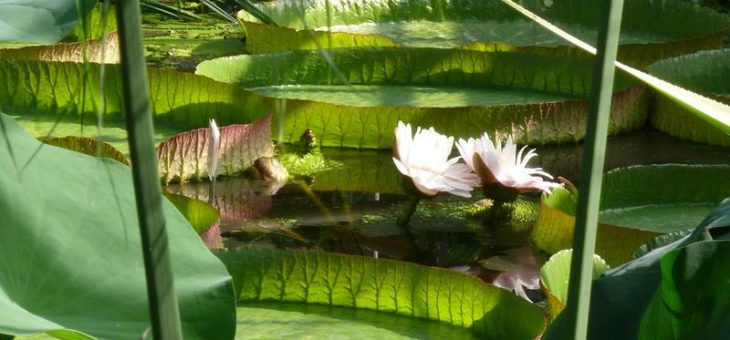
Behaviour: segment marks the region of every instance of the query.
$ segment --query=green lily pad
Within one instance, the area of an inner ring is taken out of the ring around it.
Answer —
[[[610,171],[604,176],[596,251],[610,265],[615,266],[631,259],[634,252],[642,245],[660,234],[683,230],[698,224],[720,200],[730,195],[730,165],[689,165],[667,164],[663,165],[633,166]],[[562,188],[554,191],[552,195],[543,197],[540,212],[531,239],[539,249],[552,253],[572,247],[575,205],[577,201],[575,197]]]
[[[649,72],[655,76],[726,104],[730,104],[730,65],[727,61],[730,57],[730,49],[705,51],[660,61],[650,66]],[[692,113],[680,105],[662,95],[657,95],[650,117],[652,126],[671,135],[685,139],[716,145],[730,146],[730,135],[718,129]]]
[[[479,335],[495,338],[532,339],[541,333],[544,326],[544,318],[539,308],[505,290],[487,284],[477,278],[452,271],[391,260],[357,256],[349,256],[317,252],[245,249],[232,249],[216,253],[227,266],[234,279],[240,301],[244,307],[248,301],[290,302],[300,304],[316,304],[377,311],[384,315],[391,314],[443,322],[468,329]]]
[[[304,4],[298,0],[285,0],[260,4],[259,8],[280,26],[263,25],[250,14],[239,12],[239,19],[246,31],[246,48],[251,53],[264,53],[288,50],[376,46],[426,47],[447,48],[471,48],[483,50],[518,50],[556,54],[577,54],[578,52],[558,37],[526,20],[500,1],[487,1],[481,0],[424,2],[417,0],[397,1],[373,0],[366,3],[315,1]],[[678,0],[658,2],[643,0],[627,2],[624,6],[619,58],[633,65],[646,65],[665,57],[693,52],[699,49],[721,48],[724,35],[730,27],[730,20],[716,12]],[[534,0],[520,2],[525,6],[582,39],[591,42],[596,42],[601,3],[595,0],[547,1]]]
[[[101,108],[97,99],[101,92],[99,81],[87,81],[84,87],[84,79],[99,79],[100,66],[69,63],[0,59],[0,106],[9,113],[45,121],[50,117],[69,124],[75,120],[79,131],[85,126],[92,129],[96,126],[97,114]],[[258,95],[228,84],[220,83],[207,78],[191,74],[168,70],[150,69],[148,75],[150,85],[151,107],[155,120],[155,127],[167,128],[179,132],[208,125],[208,119],[213,118],[221,125],[252,122],[271,112],[273,106]],[[105,72],[103,122],[123,122],[120,71],[119,65],[106,65]]]
[[[99,78],[100,66],[71,63],[7,60],[0,59],[0,107],[9,112],[36,137],[75,136],[95,137],[99,134],[101,140],[110,144],[122,152],[127,153],[127,134],[121,111],[120,68],[114,65],[106,65],[104,114],[100,120],[96,112],[103,109],[99,107],[98,96],[101,90],[98,82],[89,80]],[[175,71],[151,69],[149,75],[152,110],[155,117],[155,140],[159,142],[182,131],[208,126],[208,118],[215,118],[220,125],[228,125],[234,123],[249,123],[266,116],[271,106],[262,97],[231,85],[217,82],[204,77]],[[268,118],[258,121],[266,126],[259,130],[254,144],[259,145],[265,139],[269,144],[262,154],[271,156],[272,151],[269,136]],[[251,163],[262,155],[253,155],[262,149],[251,150],[253,159],[245,159],[243,149],[237,148],[230,156],[244,163]],[[225,174],[232,174],[241,170],[231,166],[220,168]],[[177,175],[169,171],[161,173],[166,181]],[[170,159],[166,164],[177,164],[175,159]],[[101,128],[96,128],[99,121],[103,122]],[[229,155],[226,149],[222,156]],[[186,172],[183,177],[190,176]]]
[[[256,92],[278,103],[274,126],[278,128],[279,142],[296,143],[304,130],[311,129],[322,146],[370,148],[391,148],[394,141],[393,131],[399,119],[423,127],[433,126],[441,133],[462,137],[473,137],[486,132],[510,135],[521,144],[538,144],[577,141],[583,138],[593,65],[587,59],[539,56],[520,53],[500,53],[459,50],[401,48],[368,48],[319,51],[297,51],[263,55],[229,57],[202,62],[196,72],[222,82],[232,83]],[[625,131],[644,125],[648,102],[644,88],[628,77],[618,75],[610,133]]]
[[[0,314],[0,335],[30,335],[43,333],[63,339],[113,338],[138,338],[150,325],[144,269],[131,172],[129,167],[115,161],[97,158],[41,143],[27,133],[16,123],[5,115],[0,115],[0,167],[5,170],[0,179],[0,214],[3,218],[3,226],[0,230]],[[190,225],[168,200],[160,207],[166,218],[177,298],[179,302],[183,331],[186,338],[228,338],[233,336],[235,319],[232,280],[222,265],[204,246]]]
[[[349,339],[429,339],[475,339],[474,334],[464,328],[412,318],[373,311],[340,307],[283,303],[246,302],[240,305],[237,310],[237,329],[236,338],[245,339],[286,338]]]
[[[571,249],[564,249],[554,254],[550,258],[540,269],[540,278],[541,286],[547,297],[549,318],[550,320],[554,320],[566,306],[568,294],[568,287],[573,250]],[[608,264],[599,256],[594,254],[593,259],[593,279],[596,279],[609,269]]]

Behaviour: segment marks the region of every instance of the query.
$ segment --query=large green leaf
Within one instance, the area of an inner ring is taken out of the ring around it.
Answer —
[[[505,290],[487,284],[479,279],[456,272],[391,260],[313,252],[246,249],[232,249],[218,253],[234,278],[240,301],[245,306],[247,301],[276,301],[350,307],[440,321],[470,329],[476,333],[491,338],[532,339],[541,334],[544,324],[542,312],[537,307]]]
[[[632,166],[611,171],[604,176],[596,250],[610,265],[615,266],[629,260],[638,247],[660,234],[690,228],[700,222],[720,200],[730,195],[730,165],[690,165],[668,164],[664,165]],[[566,189],[561,188],[554,191],[552,195],[543,197],[540,214],[532,234],[532,240],[537,247],[550,253],[572,247],[574,216],[576,201],[575,196],[568,194]]]
[[[503,137],[510,134],[518,142],[526,144],[577,141],[585,135],[585,121],[592,74],[591,62],[579,58],[538,56],[519,53],[485,52],[461,50],[385,48],[331,50],[323,53],[315,51],[298,51],[273,54],[223,58],[202,62],[196,73],[224,82],[233,83],[278,100],[279,108],[275,120],[281,142],[296,142],[305,130],[311,129],[322,145],[368,148],[391,148],[393,143],[393,129],[399,120],[426,127],[433,126],[442,133],[463,137],[497,132]],[[615,133],[641,126],[646,118],[647,97],[644,90],[628,78],[618,76],[610,132]]]
[[[16,0],[0,2],[0,41],[20,41],[44,43],[54,43],[60,40],[74,28],[80,16],[92,9],[97,0],[57,0],[53,1],[39,0]]]
[[[639,335],[640,339],[681,339],[696,338],[719,339],[725,337],[730,330],[730,292],[727,287],[730,270],[730,241],[705,241],[692,244],[684,248],[674,250],[661,258],[661,265],[662,282],[650,304],[640,326]]]
[[[730,49],[706,51],[664,60],[654,64],[649,69],[650,74],[686,88],[726,104],[730,104],[730,54]],[[675,102],[663,95],[658,95],[652,108],[650,124],[660,130],[681,138],[717,145],[730,146],[730,135],[718,129]]]
[[[104,338],[139,338],[149,325],[145,278],[135,206],[132,178],[129,168],[115,161],[101,159],[43,144],[26,133],[11,119],[3,115],[0,119],[0,168],[5,169],[0,179],[0,214],[4,220],[0,232],[0,317],[0,334],[21,335],[44,333],[65,339],[81,339],[90,336]],[[231,279],[220,262],[207,251],[194,231],[172,204],[165,202],[163,206],[169,232],[176,291],[179,301],[186,338],[227,338],[234,334],[234,300]]]
[[[557,54],[576,54],[577,50],[549,32],[521,17],[499,1],[491,0],[446,0],[442,1],[412,0],[393,1],[381,0],[335,2],[322,0],[318,1],[283,0],[261,4],[259,8],[282,27],[275,27],[262,24],[245,12],[239,12],[239,18],[247,33],[246,49],[252,53],[274,52],[283,50],[375,46],[399,46],[449,48],[464,47],[485,50],[518,50]],[[674,0],[661,2],[642,0],[626,2],[622,24],[620,58],[634,64],[646,65],[664,57],[722,46],[723,36],[730,27],[730,19],[708,9],[695,7],[684,1]],[[596,42],[601,1],[572,0],[554,1],[528,0],[521,3],[584,40]]]
[[[694,229],[693,233],[666,246],[653,250],[645,255],[607,272],[593,283],[588,339],[678,339],[699,338],[718,339],[728,333],[728,308],[727,279],[730,268],[728,238],[730,226],[730,199],[726,199]],[[566,323],[566,318],[561,315],[547,331],[545,339],[562,339],[566,337],[565,331],[571,326]]]
[[[23,126],[34,127],[32,133],[37,136],[45,136],[53,131],[51,127],[63,131],[62,135],[96,136],[98,97],[101,93],[99,82],[94,80],[99,78],[100,67],[73,63],[4,60],[0,59],[0,106],[7,113],[19,116]],[[251,122],[271,112],[271,105],[258,95],[228,84],[220,83],[201,76],[166,70],[150,69],[148,75],[150,86],[152,109],[154,115],[158,141],[185,130],[208,126],[208,118],[215,118],[220,125]],[[104,93],[105,94],[102,140],[111,144],[121,151],[126,152],[126,134],[121,113],[121,95],[120,70],[118,66],[106,65]],[[84,86],[84,79],[89,79]]]

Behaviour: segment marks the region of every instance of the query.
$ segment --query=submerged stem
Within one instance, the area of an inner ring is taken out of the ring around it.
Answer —
[[[408,200],[402,208],[396,222],[398,226],[404,227],[408,226],[410,220],[417,206],[420,201],[420,197],[414,195],[410,195]]]

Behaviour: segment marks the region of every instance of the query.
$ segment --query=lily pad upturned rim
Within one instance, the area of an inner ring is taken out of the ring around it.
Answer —
[[[304,7],[295,0],[258,5],[260,9],[275,21],[280,27],[260,24],[258,20],[244,12],[239,12],[238,17],[247,32],[249,49],[251,53],[273,52],[285,49],[379,46],[409,45],[401,40],[397,43],[386,35],[348,33],[338,30],[338,25],[350,25],[360,23],[372,24],[424,20],[439,22],[489,19],[504,22],[524,22],[534,36],[534,27],[500,1],[443,1],[433,6],[426,6],[416,1],[402,1],[395,3],[388,1],[370,1],[367,5],[343,3],[325,5],[325,1],[315,1]],[[625,5],[623,25],[625,37],[627,30],[644,33],[653,27],[658,35],[665,35],[664,39],[645,37],[645,43],[622,44],[633,49],[647,46],[647,50],[660,48],[674,49],[681,40],[694,45],[694,40],[722,41],[721,33],[730,30],[730,19],[712,10],[680,1],[673,1],[669,4],[654,5],[649,1],[632,1]],[[582,0],[552,3],[548,5],[541,1],[534,0],[525,5],[559,25],[575,23],[591,27],[598,21],[598,1],[587,3]],[[535,43],[528,39],[521,44],[504,38],[481,41],[462,42],[461,47],[477,46],[491,44],[496,48],[508,50],[524,45],[528,48]],[[438,48],[451,47],[433,42],[443,38],[422,39]],[[633,58],[636,51],[631,51],[628,56]],[[663,15],[656,15],[656,11],[663,11]],[[281,43],[273,43],[279,39],[283,39]],[[314,31],[318,26],[322,31]]]
[[[730,104],[730,66],[727,62],[730,57],[730,48],[718,50],[704,51],[663,60],[649,66],[649,74],[681,86],[722,103]],[[658,93],[650,115],[650,121],[653,127],[673,136],[697,142],[730,147],[730,136],[690,112],[682,106]]]
[[[279,142],[297,142],[302,132],[311,128],[323,146],[370,148],[391,148],[394,139],[392,131],[399,120],[423,127],[433,126],[441,133],[461,137],[475,137],[486,132],[497,133],[504,138],[509,134],[520,144],[542,144],[578,141],[584,136],[584,123],[592,66],[586,59],[567,57],[542,56],[511,52],[489,52],[461,50],[389,48],[367,48],[358,50],[346,49],[327,50],[328,60],[313,51],[297,51],[263,55],[230,57],[205,61],[198,66],[197,73],[221,81],[252,89],[283,84],[311,84],[322,85],[351,84],[409,86],[416,84],[420,86],[468,88],[473,91],[479,87],[502,87],[519,94],[526,90],[567,95],[568,100],[517,104],[505,100],[503,104],[487,105],[471,105],[455,94],[447,95],[455,101],[451,107],[420,107],[418,102],[400,106],[387,105],[374,98],[370,106],[354,106],[321,101],[321,96],[312,95],[310,99],[268,99],[281,109],[276,111],[274,136],[281,136]],[[631,130],[644,124],[648,102],[646,89],[628,77],[619,76],[612,115],[611,133]],[[337,64],[337,71],[331,71],[331,63]]]

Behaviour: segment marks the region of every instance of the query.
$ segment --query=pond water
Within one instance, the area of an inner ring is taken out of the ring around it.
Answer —
[[[397,227],[395,220],[407,197],[401,191],[401,177],[392,162],[390,151],[323,149],[323,155],[335,164],[333,168],[308,177],[291,179],[288,183],[273,185],[260,180],[245,178],[220,178],[216,186],[214,204],[222,212],[221,235],[225,247],[258,247],[317,250],[347,254],[364,255],[398,259],[434,266],[451,267],[477,275],[487,281],[493,280],[500,272],[492,269],[525,271],[537,275],[540,266],[547,258],[531,249],[529,240],[530,226],[537,211],[538,196],[524,197],[523,208],[512,223],[486,225],[477,218],[471,218],[470,211],[479,210],[481,194],[475,191],[475,197],[466,200],[445,194],[422,202],[413,217],[408,229]],[[730,163],[730,154],[727,149],[688,142],[648,129],[609,138],[606,159],[606,170],[634,164],[675,163],[705,164]],[[530,165],[543,167],[550,173],[578,184],[582,145],[541,146],[538,150],[539,157]],[[209,201],[209,183],[192,183],[168,186],[166,190]]]

